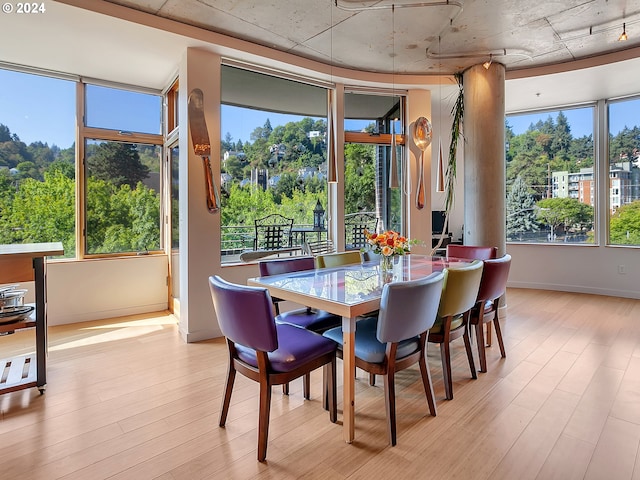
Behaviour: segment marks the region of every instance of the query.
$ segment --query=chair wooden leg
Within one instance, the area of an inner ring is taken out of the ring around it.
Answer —
[[[491,347],[492,343],[492,329],[491,324],[490,322],[486,324],[486,345],[489,347]]]
[[[220,416],[219,423],[220,428],[225,426],[226,420],[230,403],[231,396],[235,379],[236,371],[231,360],[231,362],[229,366],[225,389],[225,393],[223,399]]]
[[[282,384],[282,391],[284,395],[289,395],[289,383],[286,383]]]
[[[392,446],[396,446],[396,419],[395,396],[395,384],[394,371],[390,369],[384,377],[385,401],[388,425],[388,433],[390,442]]]
[[[420,370],[429,408],[430,414],[435,417],[437,414],[434,391],[429,368],[426,362],[425,357],[422,357],[419,361]]]
[[[453,391],[451,374],[450,351],[450,347],[449,342],[444,342],[440,344],[441,358],[443,370],[443,378],[445,389],[446,398],[449,400],[453,399]]]
[[[465,331],[463,335],[463,338],[469,364],[471,375],[473,379],[477,379],[477,373],[475,368],[475,364],[471,347],[469,333],[468,324],[466,328],[465,326]]]
[[[497,314],[496,315],[493,321],[494,325],[495,325],[496,337],[498,341],[501,353],[502,358],[506,358],[506,353],[505,349],[501,332],[501,328],[499,322]]]
[[[266,379],[261,379],[260,384],[259,418],[258,433],[258,452],[257,459],[261,462],[265,461],[267,448],[271,398],[271,386]]]
[[[369,385],[371,386],[375,386],[376,376],[375,374],[371,373],[369,373]]]
[[[480,321],[481,322],[475,325],[476,335],[476,340],[478,352],[480,367],[480,372],[487,372],[486,352],[485,348],[484,329],[484,324]]]
[[[334,358],[330,364],[324,366],[323,372],[326,372],[325,376],[327,380],[327,387],[328,407],[330,419],[332,423],[337,423],[337,375],[336,370],[337,360]]]
[[[303,380],[303,394],[305,399],[309,400],[310,398],[310,373],[308,373],[304,375]]]
[[[329,383],[330,379],[329,377],[329,373],[327,369],[328,367],[325,365],[322,370],[323,374],[323,384],[322,382],[323,387],[322,404],[325,410],[330,410],[329,401],[330,392],[329,389]]]

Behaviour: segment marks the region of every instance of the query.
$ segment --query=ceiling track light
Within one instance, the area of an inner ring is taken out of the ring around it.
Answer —
[[[450,0],[427,2],[419,2],[395,4],[372,5],[359,7],[350,7],[339,4],[338,0],[335,0],[335,6],[343,11],[356,12],[370,10],[376,10],[398,8],[436,7],[449,6],[457,7],[461,11],[463,8],[463,2],[458,0]]]
[[[426,57],[432,59],[449,59],[472,58],[485,58],[489,55],[489,66],[495,57],[517,56],[524,57],[530,60],[533,60],[533,54],[527,50],[515,50],[517,49],[507,50],[506,48],[487,52],[476,52],[454,53],[438,53],[430,52],[428,47],[426,53]],[[484,67],[488,69],[488,66]]]
[[[621,34],[618,39],[618,41],[624,41],[628,40],[628,37],[626,31],[626,23],[623,23],[623,30]]]
[[[492,53],[491,55],[490,53],[489,58],[486,62],[483,63],[483,67],[487,70],[488,70],[492,63],[493,57]]]
[[[628,36],[626,33],[626,24],[633,25],[640,23],[639,12],[633,12],[618,20],[606,22],[576,29],[557,33],[558,40],[561,42],[565,42],[589,37],[594,35],[609,34],[613,31],[619,31],[619,25],[618,21],[623,20],[623,32],[619,37],[619,41],[624,41]]]

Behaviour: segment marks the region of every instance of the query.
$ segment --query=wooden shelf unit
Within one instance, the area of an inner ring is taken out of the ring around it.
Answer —
[[[8,245],[0,245],[0,284],[34,281],[35,299],[36,309],[31,316],[22,321],[0,325],[0,333],[35,327],[35,341],[36,352],[32,355],[22,355],[10,359],[0,360],[0,394],[6,393],[35,386],[43,393],[46,386],[47,328],[46,309],[46,257],[62,255],[64,251],[61,242],[47,243]]]

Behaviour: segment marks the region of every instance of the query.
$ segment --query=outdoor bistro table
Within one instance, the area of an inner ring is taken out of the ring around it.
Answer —
[[[383,281],[378,261],[333,268],[319,269],[248,279],[249,285],[267,288],[272,296],[310,307],[324,310],[342,317],[343,343],[343,437],[347,443],[352,443],[355,435],[354,413],[355,365],[354,340],[356,327],[356,317],[378,310],[384,281],[402,281],[419,279],[446,268],[468,265],[472,260],[414,255],[408,255],[397,258],[393,268],[393,280],[386,277]]]
[[[324,227],[321,228],[317,227],[295,227],[295,226],[291,229],[291,233],[295,238],[295,240],[298,240],[298,234],[301,238],[301,243],[305,243],[307,234],[311,234],[316,233],[317,235],[317,242],[321,241],[322,236],[327,233],[327,229]]]

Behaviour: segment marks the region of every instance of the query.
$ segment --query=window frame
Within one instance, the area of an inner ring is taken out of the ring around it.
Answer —
[[[510,112],[505,112],[505,130],[510,117],[521,115],[550,115],[555,114],[556,119],[559,113],[565,114],[567,111],[588,108],[592,110],[592,133],[593,151],[592,182],[591,195],[593,199],[593,205],[586,203],[593,208],[593,242],[563,242],[555,240],[555,232],[548,242],[510,240],[506,237],[506,243],[516,245],[543,245],[547,246],[554,245],[588,247],[601,245],[601,239],[600,230],[602,225],[599,206],[602,181],[600,177],[600,146],[601,142],[600,119],[600,110],[597,101],[573,104]],[[553,176],[554,171],[549,170],[546,189],[550,192],[557,191],[555,180],[560,176]],[[510,185],[505,183],[506,196],[505,201],[505,208],[508,219],[509,215],[506,201],[508,197]],[[505,157],[511,142],[506,138]],[[583,188],[581,181],[578,185],[578,197]],[[546,198],[566,198],[565,197],[554,197],[551,192],[551,197]],[[505,224],[505,235],[508,229]],[[565,173],[558,169],[557,173]],[[505,182],[509,181],[505,174]],[[536,202],[546,199],[542,197]],[[567,198],[574,198],[567,194]]]
[[[155,134],[143,133],[85,126],[86,98],[86,88],[87,84],[141,93],[157,95],[161,97],[161,110],[164,103],[164,95],[160,92],[152,92],[148,90],[120,85],[112,85],[106,82],[98,83],[79,81],[77,85],[76,95],[77,123],[76,158],[76,214],[77,218],[76,237],[76,258],[80,260],[85,259],[131,257],[143,254],[164,254],[166,247],[166,207],[165,194],[166,186],[164,181],[166,165],[164,159],[166,155],[165,138],[165,128],[164,112],[158,112],[161,119],[161,134]],[[108,141],[137,144],[150,144],[160,148],[159,168],[160,184],[158,193],[159,197],[159,249],[141,252],[87,253],[87,203],[86,199],[87,191],[86,158],[85,145],[88,140],[95,141]]]

